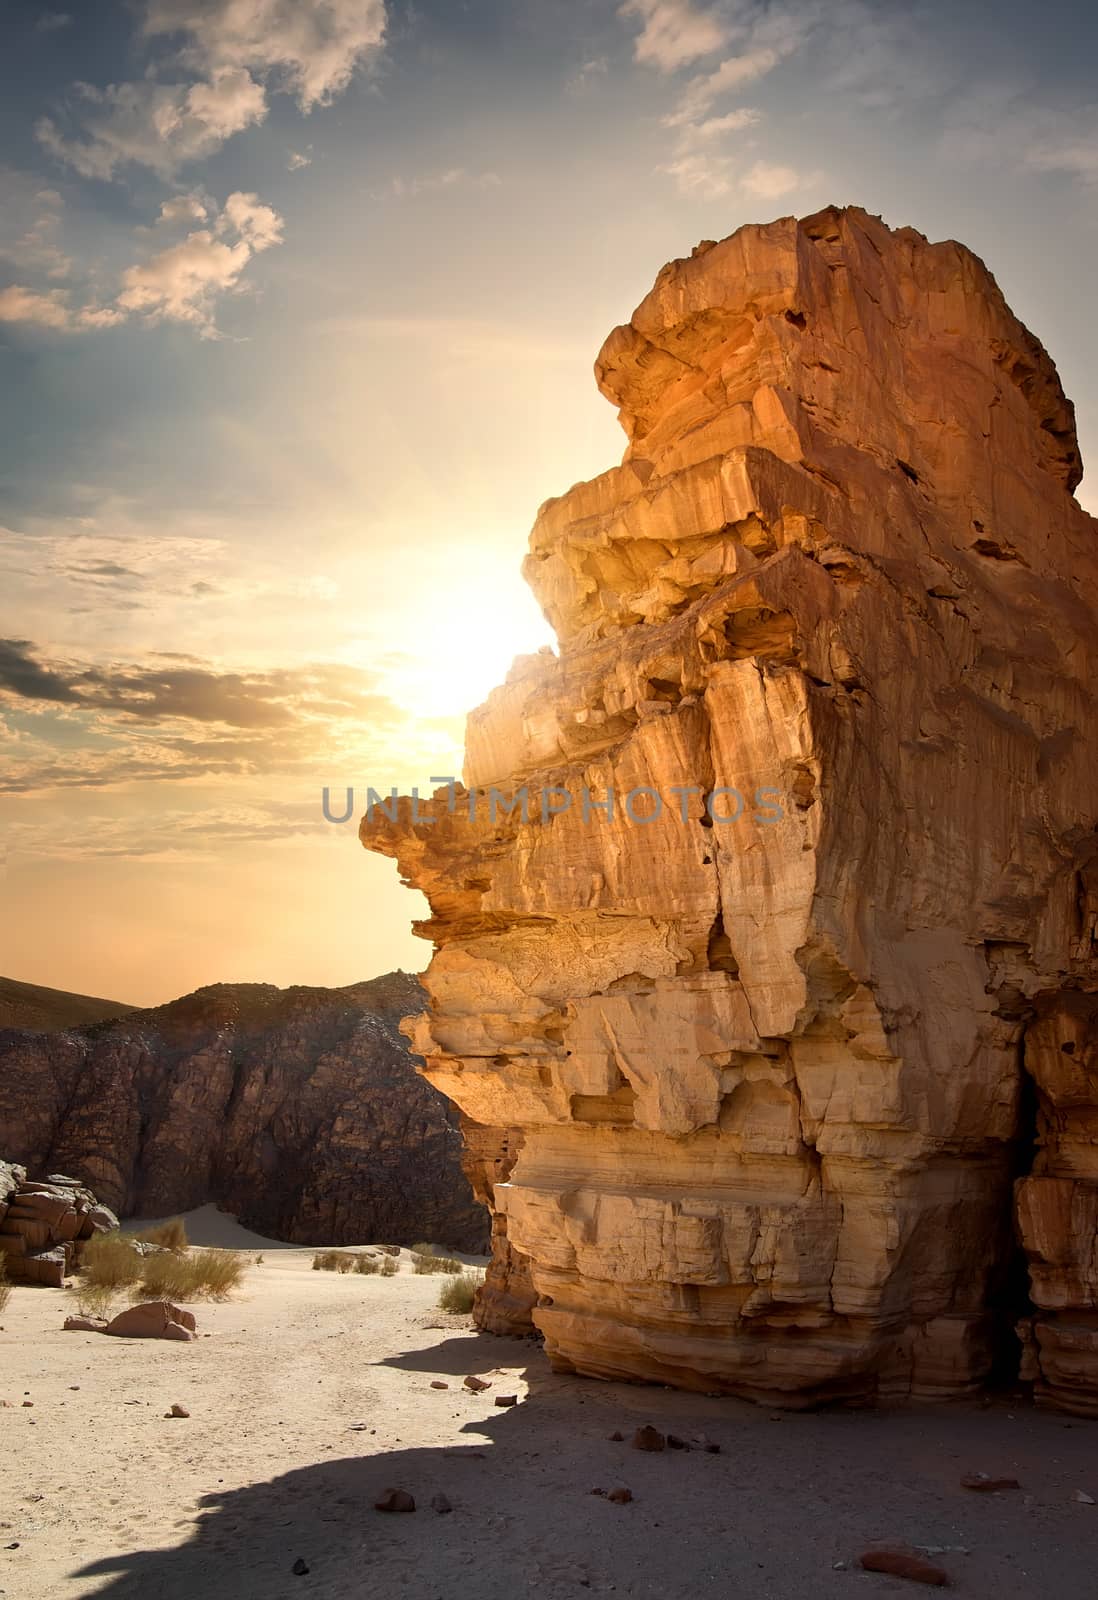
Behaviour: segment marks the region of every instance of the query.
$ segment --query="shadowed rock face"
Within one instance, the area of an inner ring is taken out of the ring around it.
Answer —
[[[803,1402],[950,1395],[980,1383],[1023,1313],[1027,1373],[1057,1402],[1098,1411],[1097,1143],[1098,732],[1093,695],[1098,634],[1098,526],[1071,497],[1081,473],[1072,415],[1052,363],[971,252],[847,209],[808,218],[748,227],[665,267],[629,323],[610,334],[595,368],[630,441],[622,465],[541,508],[525,572],[560,637],[561,654],[525,658],[468,722],[465,792],[435,798],[429,823],[376,812],[362,827],[366,847],[390,854],[431,903],[430,1008],[413,1033],[428,1076],[477,1123],[521,1129],[523,1144],[494,1201],[540,1296],[533,1317],[558,1368]],[[622,797],[643,785],[662,797],[662,813],[644,824],[629,820]],[[511,797],[528,784],[531,814],[490,812],[491,786]],[[543,818],[538,802],[551,785],[572,792],[572,808]],[[616,812],[582,812],[583,790]],[[1016,1220],[1028,1261],[1014,1260]]]
[[[397,1027],[424,1002],[417,978],[401,972],[337,990],[251,984],[210,986],[160,1008],[133,1012],[116,1021],[53,1034],[0,1030],[0,1150],[35,1172],[73,1172],[122,1215],[163,1216],[213,1201],[261,1233],[301,1243],[382,1240],[410,1244],[424,1239],[472,1251],[485,1247],[487,1221],[461,1170],[462,1146],[455,1112],[418,1074]]]

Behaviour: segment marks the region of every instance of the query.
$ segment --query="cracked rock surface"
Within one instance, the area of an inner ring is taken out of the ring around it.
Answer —
[[[1021,1331],[1024,1375],[1056,1403],[1098,1413],[1098,720],[1093,699],[1098,632],[1098,526],[1072,498],[1082,472],[1071,409],[1048,354],[1011,313],[990,273],[972,253],[848,208],[746,228],[665,267],[632,318],[605,341],[595,372],[629,439],[622,464],[544,505],[524,571],[558,634],[561,651],[523,658],[468,722],[464,788],[371,814],[361,831],[430,901],[428,1007],[411,1034],[429,1079],[463,1109],[495,1212],[496,1266],[477,1315],[519,1326],[527,1303],[557,1369],[667,1383],[791,1404],[949,1396],[978,1386]],[[493,1172],[491,1130],[510,1130]]]

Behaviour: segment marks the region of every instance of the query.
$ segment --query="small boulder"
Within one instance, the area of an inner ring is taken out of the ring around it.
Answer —
[[[126,1337],[161,1338],[188,1342],[195,1338],[196,1323],[193,1314],[167,1301],[152,1301],[137,1304],[118,1314],[109,1323],[105,1331],[109,1334]]]
[[[430,1388],[437,1390],[447,1390],[449,1386],[445,1381],[439,1380],[432,1380],[430,1384]]]
[[[67,1317],[64,1322],[63,1331],[74,1331],[105,1332],[107,1328],[107,1319],[89,1317],[76,1315]]]
[[[639,1450],[647,1452],[662,1452],[666,1447],[667,1441],[664,1435],[650,1425],[644,1425],[636,1430],[631,1441],[633,1448]]]
[[[189,1418],[190,1414],[189,1410],[183,1406],[177,1403],[173,1403],[170,1408],[164,1415],[168,1418]]]
[[[416,1505],[413,1496],[404,1490],[391,1488],[385,1491],[383,1495],[375,1502],[375,1509],[382,1512],[391,1513],[409,1513],[415,1511]]]
[[[631,1490],[624,1486],[619,1486],[609,1491],[606,1497],[609,1502],[616,1504],[624,1504],[629,1503],[634,1499]]]
[[[474,1375],[467,1375],[463,1381],[463,1386],[472,1392],[479,1393],[484,1391],[491,1387],[490,1382],[482,1379]]]
[[[966,1489],[978,1492],[995,1492],[1020,1489],[1021,1485],[1016,1478],[1007,1476],[995,1477],[982,1473],[977,1473],[963,1476],[960,1484]]]
[[[866,1571],[888,1574],[932,1586],[947,1587],[950,1583],[949,1576],[943,1569],[912,1553],[893,1549],[880,1549],[864,1552],[860,1558],[860,1565]]]
[[[497,1395],[494,1399],[495,1406],[500,1407],[510,1407],[515,1405],[519,1402],[517,1395]]]

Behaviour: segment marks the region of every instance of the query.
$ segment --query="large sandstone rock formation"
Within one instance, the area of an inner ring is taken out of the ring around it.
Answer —
[[[847,209],[747,228],[665,267],[629,323],[610,334],[595,369],[630,441],[622,464],[541,508],[525,569],[562,649],[522,660],[468,723],[465,787],[363,821],[366,846],[390,854],[431,903],[430,1010],[414,1032],[427,1075],[477,1123],[523,1133],[514,1169],[494,1190],[510,1250],[530,1260],[537,1322],[556,1367],[799,1402],[952,1395],[983,1380],[1024,1312],[1025,1372],[1055,1401],[1098,1411],[1098,728],[1093,697],[1098,636],[1098,526],[1072,498],[1081,473],[1072,414],[1050,359],[971,252]],[[513,800],[528,788],[529,817],[491,805],[493,787]]]
[[[52,1034],[0,1029],[0,1150],[38,1174],[58,1168],[76,1174],[123,1216],[161,1217],[214,1201],[263,1234],[302,1243],[341,1243],[383,1238],[409,1245],[424,1239],[468,1250],[484,1248],[487,1219],[461,1170],[462,1148],[455,1112],[416,1072],[398,1023],[425,1003],[416,977],[399,972],[337,990],[250,984],[210,986],[159,1008],[133,1012],[115,1021]]]
[[[67,1275],[78,1266],[85,1243],[97,1234],[109,1232],[118,1227],[117,1217],[77,1180],[61,1174],[50,1174],[45,1181],[30,1181],[24,1166],[0,1160],[0,1261],[9,1279],[61,1288]]]

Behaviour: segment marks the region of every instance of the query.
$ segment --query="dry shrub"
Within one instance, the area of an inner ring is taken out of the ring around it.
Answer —
[[[254,1264],[257,1266],[263,1264],[265,1259],[263,1253],[260,1253],[256,1255]]]
[[[356,1257],[350,1252],[335,1250],[330,1250],[314,1255],[312,1269],[345,1273],[355,1269]]]
[[[381,1269],[381,1263],[371,1256],[363,1254],[358,1256],[354,1269],[358,1274],[369,1275],[377,1274]],[[386,1260],[391,1259],[386,1256]]]
[[[397,1274],[399,1269],[397,1259],[391,1256],[386,1255],[382,1260],[380,1266],[380,1275],[385,1276],[393,1276]]]
[[[8,1279],[6,1264],[6,1252],[0,1250],[0,1313],[2,1313],[8,1302],[11,1291],[11,1285]]]
[[[73,1286],[77,1310],[80,1315],[91,1318],[109,1319],[113,1314],[115,1303],[119,1294],[119,1289],[111,1285],[84,1282]]]
[[[414,1272],[419,1275],[438,1273],[454,1274],[462,1272],[462,1263],[455,1258],[440,1254],[435,1246],[420,1244],[412,1248],[413,1268]]]
[[[479,1274],[472,1272],[462,1272],[448,1277],[440,1289],[438,1300],[439,1309],[452,1313],[468,1314],[472,1310],[475,1294],[480,1282]]]
[[[134,1298],[181,1300],[204,1298],[219,1300],[226,1298],[240,1283],[245,1265],[236,1252],[213,1249],[203,1249],[183,1255],[165,1254],[145,1258],[141,1280]]]
[[[174,1217],[160,1224],[136,1233],[132,1237],[141,1242],[152,1243],[177,1253],[184,1253],[190,1246],[183,1217]]]
[[[84,1246],[81,1258],[81,1272],[85,1285],[97,1288],[123,1289],[141,1280],[146,1263],[130,1243],[117,1232],[95,1234]]]

